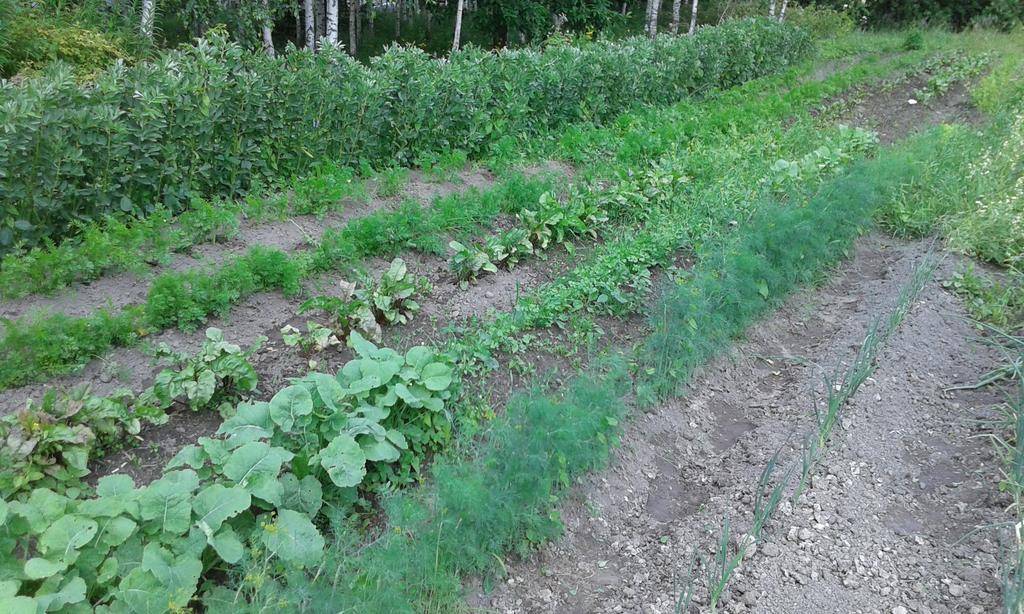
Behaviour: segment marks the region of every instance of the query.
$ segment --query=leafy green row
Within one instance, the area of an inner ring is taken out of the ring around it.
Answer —
[[[258,559],[249,561],[236,576],[236,590],[216,589],[206,598],[208,606],[245,603],[252,612],[272,605],[310,612],[346,610],[373,612],[413,612],[455,606],[462,598],[461,577],[503,573],[506,552],[527,550],[531,545],[558,534],[560,521],[556,506],[576,478],[603,465],[626,407],[621,400],[634,383],[644,388],[656,385],[654,380],[631,382],[621,362],[605,368],[598,367],[572,381],[560,395],[523,394],[511,400],[504,414],[491,425],[478,449],[461,458],[438,460],[425,487],[399,493],[388,502],[388,529],[367,547],[358,536],[357,529],[342,527],[320,565],[304,574],[281,575]],[[664,393],[670,394],[699,364],[761,314],[778,304],[797,282],[810,280],[840,257],[870,218],[872,209],[881,205],[899,185],[911,181],[937,135],[933,132],[910,147],[861,164],[823,187],[808,206],[795,207],[779,202],[766,202],[753,223],[741,225],[735,234],[710,243],[684,286],[669,282],[651,315],[655,331],[638,356],[642,363],[672,368]],[[795,243],[789,221],[805,233],[812,226],[811,236]],[[726,296],[740,302],[742,307],[719,310]],[[714,291],[707,302],[696,303],[699,288]],[[845,197],[847,190],[865,180],[871,185]],[[767,297],[761,288],[765,278],[778,282],[767,285]],[[679,347],[667,356],[661,347]]]
[[[636,38],[588,43],[580,46],[554,45],[542,50],[461,51],[439,61],[417,49],[393,47],[366,67],[337,49],[324,52],[295,51],[276,58],[247,51],[214,31],[196,45],[166,53],[156,61],[111,68],[86,87],[77,84],[67,67],[59,67],[21,85],[1,85],[0,172],[0,249],[66,236],[76,221],[100,219],[108,215],[141,217],[161,208],[177,213],[188,207],[191,197],[237,196],[276,177],[304,175],[318,160],[331,159],[344,166],[404,164],[458,149],[477,156],[504,136],[541,133],[585,118],[604,121],[637,104],[666,104],[714,89],[729,87],[778,70],[810,55],[811,36],[786,24],[764,19],[731,22],[687,37]]]
[[[316,167],[307,178],[293,180],[290,186],[281,186],[265,191],[254,190],[243,200],[215,199],[211,202],[198,197],[192,197],[188,209],[176,216],[166,209],[160,209],[145,217],[128,221],[116,216],[76,224],[75,236],[58,244],[48,238],[30,249],[14,248],[0,260],[0,298],[8,299],[53,292],[74,283],[94,280],[111,271],[126,270],[138,272],[153,264],[166,263],[174,252],[184,251],[199,243],[223,241],[237,236],[242,218],[252,221],[282,220],[293,214],[323,214],[343,206],[350,200],[366,199],[366,189],[351,170],[327,162]]]
[[[224,412],[241,394],[255,390],[258,376],[248,359],[260,344],[246,350],[224,340],[221,331],[212,328],[207,330],[205,343],[195,355],[174,352],[164,345],[157,349],[155,358],[172,366],[159,372],[153,385],[137,396],[125,388],[103,398],[92,394],[86,385],[61,394],[51,389],[38,404],[30,402],[22,411],[0,417],[0,440],[5,444],[0,450],[0,497],[8,499],[34,487],[45,487],[60,492],[81,488],[80,479],[89,474],[88,464],[95,456],[124,444],[125,438],[139,433],[143,423],[160,424],[167,421],[166,410],[176,403],[187,405],[192,411],[215,407]]]
[[[358,267],[370,256],[392,257],[408,247],[440,254],[443,250],[442,233],[474,233],[502,213],[513,214],[537,201],[540,195],[552,188],[549,179],[513,175],[486,192],[475,190],[436,199],[429,209],[409,200],[394,211],[381,211],[349,221],[344,227],[327,229],[315,249],[293,255],[274,249],[255,247],[213,269],[163,273],[152,282],[145,305],[131,305],[114,314],[103,309],[87,317],[71,317],[60,314],[4,322],[4,335],[0,342],[0,390],[72,370],[113,347],[133,345],[142,337],[175,325],[190,330],[202,324],[211,315],[226,315],[233,304],[259,291],[279,290],[292,297],[300,292],[302,279],[312,275]]]
[[[423,457],[450,436],[447,404],[458,384],[449,360],[426,347],[414,347],[404,355],[373,345],[354,332],[349,340],[358,357],[346,364],[336,377],[313,372],[278,392],[269,402],[242,403],[216,434],[180,451],[160,479],[138,489],[128,476],[114,475],[100,478],[94,497],[65,496],[41,487],[15,502],[0,501],[0,610],[5,612],[48,611],[109,611],[154,612],[179,611],[188,607],[205,572],[246,559],[259,558],[281,572],[315,566],[321,559],[325,541],[315,522],[323,511],[347,505],[363,481],[409,482],[418,474]]]

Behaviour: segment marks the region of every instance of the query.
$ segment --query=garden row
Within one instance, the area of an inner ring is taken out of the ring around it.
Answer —
[[[465,231],[502,213],[517,214],[535,207],[550,184],[543,180],[528,180],[514,175],[492,190],[439,199],[427,210],[409,201],[394,211],[381,211],[349,221],[343,228],[327,230],[313,250],[293,255],[265,248],[252,248],[249,253],[228,260],[215,269],[165,273],[153,282],[145,305],[127,307],[118,313],[99,312],[91,316],[72,318],[57,314],[8,322],[0,351],[5,360],[0,372],[0,387],[4,388],[74,369],[113,346],[132,345],[141,336],[172,326],[194,327],[202,324],[210,314],[224,314],[238,300],[260,290],[279,289],[289,293],[298,292],[301,278],[329,271],[343,271],[370,256],[393,256],[404,247],[442,254],[445,246],[438,239],[443,233]],[[710,107],[688,102],[677,105],[673,122],[656,121],[654,113],[639,113],[637,124],[626,128],[594,128],[567,132],[561,156],[593,168],[603,151],[610,162],[626,163],[624,168],[638,169],[665,151],[670,151],[680,139],[722,138],[733,128],[750,129],[742,124],[768,112],[777,118],[894,67],[887,65],[858,67],[825,80],[794,86],[795,73],[770,81],[776,95],[745,104],[738,113],[726,113],[727,105],[740,103],[747,92],[741,91],[715,97],[717,111],[707,112]],[[625,194],[633,189],[630,173],[608,168],[599,171],[608,179],[622,183]],[[721,167],[687,170],[690,175],[720,172]],[[598,191],[601,182],[593,181],[583,191]],[[611,195],[608,204],[621,210],[628,202],[614,203]],[[552,226],[542,220],[533,220],[532,225]],[[567,220],[552,224],[564,229]],[[690,165],[704,158],[696,155]],[[464,259],[471,268],[473,258]]]
[[[36,555],[17,576],[23,583],[13,588],[42,597],[48,605],[115,600],[141,612],[188,604],[202,572],[228,563],[263,566],[277,574],[288,568],[319,567],[324,541],[311,519],[331,509],[322,507],[325,496],[334,502],[352,496],[350,488],[383,473],[391,483],[414,452],[434,443],[435,428],[444,423],[443,412],[457,409],[450,404],[454,383],[451,362],[425,348],[415,348],[403,356],[371,345],[357,333],[349,341],[360,356],[342,369],[337,378],[315,373],[280,392],[268,403],[243,404],[215,436],[181,452],[164,478],[135,491],[124,477],[102,478],[97,499],[72,500],[47,490],[36,490],[26,501],[10,505],[8,526],[13,533],[37,542]],[[605,445],[593,446],[592,430],[611,428],[604,411],[583,417],[592,406],[571,407],[560,414],[561,405],[535,400],[523,430],[499,424],[494,436],[514,437],[509,448],[485,449],[485,467],[502,467],[506,453],[514,463],[524,451],[535,450],[528,463],[543,461],[550,439],[529,436],[542,424],[572,416],[579,420],[556,441],[597,459]],[[625,209],[649,231],[681,222],[691,225],[686,238],[711,241],[727,226],[725,217],[705,222],[701,217],[714,209],[693,206],[686,181],[665,182],[665,175],[655,172],[636,179],[637,199]],[[783,138],[773,151],[807,160],[808,183],[833,171],[850,157],[834,142],[836,161],[812,172],[822,155],[812,149],[819,134],[805,117],[792,141],[780,133],[770,112],[737,144],[723,137],[721,156],[765,150],[764,144]],[[446,508],[456,514],[467,505],[479,505],[487,489],[527,486],[520,478],[503,485],[486,472],[477,479],[463,479],[460,468],[435,467],[438,488],[471,490],[445,493]],[[496,547],[507,544],[509,530],[520,531],[528,516],[518,514],[488,521],[495,542],[464,559],[467,564],[490,564]],[[752,174],[730,184],[735,190],[749,180],[771,193],[773,172],[764,154],[744,167]],[[542,480],[528,492],[490,493],[518,510],[555,486]],[[550,467],[519,465],[515,475],[549,476]],[[687,157],[680,150],[662,154],[659,166],[670,168]],[[543,520],[530,531],[534,541],[549,534],[555,523]],[[583,302],[599,305],[603,302],[584,287],[567,282],[564,287],[582,291]],[[595,256],[594,263],[612,262],[625,241]],[[483,517],[465,517],[468,534],[477,539]],[[855,131],[836,132],[851,143],[872,144]],[[398,541],[419,539],[417,521],[410,519],[409,530]],[[660,254],[680,248],[681,236],[659,245]],[[714,185],[698,202],[709,203],[724,193]],[[674,219],[661,214],[665,210],[705,212]],[[593,392],[578,391],[597,401],[606,389],[598,385]],[[100,532],[100,525],[118,527],[115,535]],[[211,605],[224,594],[216,589],[208,595]],[[716,184],[732,180],[720,170]],[[514,420],[519,411],[515,404],[507,412]],[[582,303],[563,292],[570,306]],[[623,188],[611,202],[632,193]],[[728,194],[743,199],[749,189]],[[397,603],[403,611],[416,599]],[[62,536],[72,527],[75,534],[66,541]],[[564,473],[556,478],[567,481],[573,473]]]
[[[544,132],[580,120],[604,121],[637,104],[665,104],[768,74],[806,58],[812,47],[807,33],[769,20],[750,20],[703,29],[695,37],[640,38],[534,50],[462,51],[445,60],[432,59],[420,50],[395,48],[364,66],[339,51],[313,54],[300,50],[275,59],[248,52],[214,34],[193,47],[168,53],[159,60],[130,67],[116,66],[85,87],[64,67],[18,86],[5,84],[0,91],[4,120],[0,134],[0,249],[6,252],[17,245],[33,246],[47,237],[55,242],[74,230],[74,224],[115,216],[142,217],[164,208],[174,214],[187,208],[192,197],[237,196],[279,178],[305,174],[318,161],[333,160],[344,166],[425,163],[456,149],[477,155],[504,138]]]

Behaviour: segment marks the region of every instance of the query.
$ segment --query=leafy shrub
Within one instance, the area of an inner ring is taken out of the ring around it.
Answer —
[[[921,50],[924,45],[924,38],[923,33],[919,30],[912,30],[906,34],[901,45],[902,49],[906,51]]]
[[[809,6],[791,6],[787,9],[786,18],[792,24],[808,32],[817,39],[832,38],[852,32],[856,25],[849,12],[832,9],[820,6],[811,5]]]
[[[0,48],[0,76],[10,77],[18,73],[37,73],[50,63],[56,61],[67,63],[78,78],[93,78],[117,60],[128,59],[128,54],[118,43],[98,31],[73,24],[62,23],[43,16],[33,11],[27,11],[5,18],[4,9],[0,7],[0,29],[5,40],[0,43],[6,50]]]
[[[130,67],[116,66],[99,75],[89,87],[80,86],[67,68],[54,68],[20,86],[0,87],[0,104],[5,110],[0,126],[0,164],[5,207],[0,215],[0,249],[68,234],[74,221],[96,219],[106,214],[144,216],[160,206],[176,213],[188,207],[191,196],[240,195],[255,183],[266,184],[271,177],[304,175],[320,160],[335,159],[340,166],[405,164],[431,152],[462,152],[475,157],[504,135],[531,135],[580,120],[605,121],[635,104],[664,104],[716,88],[727,87],[773,72],[805,57],[811,50],[810,36],[795,28],[766,20],[749,20],[701,30],[693,37],[638,38],[537,50],[506,50],[490,53],[470,48],[438,61],[415,49],[393,48],[364,66],[341,52],[294,52],[275,59],[248,52],[216,33],[191,48],[169,52],[158,60]]]

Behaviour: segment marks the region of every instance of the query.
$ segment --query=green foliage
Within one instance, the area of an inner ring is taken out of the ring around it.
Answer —
[[[978,321],[990,323],[997,327],[1011,331],[1024,327],[1024,274],[1012,268],[1006,272],[1006,280],[1001,282],[982,272],[977,271],[973,265],[969,265],[944,282],[943,286],[957,294],[964,300],[971,317]]]
[[[0,40],[0,77],[9,78],[19,73],[33,75],[38,73],[50,63],[57,61],[68,64],[78,78],[94,78],[117,60],[131,59],[129,55],[117,41],[94,29],[48,17],[31,10],[18,10],[14,3],[6,0],[0,8],[0,29],[4,40]]]
[[[808,6],[789,6],[786,13],[786,20],[795,26],[808,32],[817,39],[835,38],[846,35],[853,31],[856,24],[849,12],[831,9],[826,7],[812,4]]]
[[[300,347],[306,353],[321,352],[330,347],[341,347],[341,341],[333,330],[309,320],[306,324],[307,333],[303,334],[300,330],[288,324],[280,330],[284,344],[290,347]],[[321,297],[325,299],[334,297]]]
[[[139,433],[142,421],[153,424],[166,422],[166,410],[176,402],[187,403],[193,410],[221,406],[237,399],[241,393],[254,391],[257,383],[256,372],[248,360],[259,344],[246,351],[223,340],[221,331],[211,328],[201,349],[194,355],[173,352],[164,345],[157,352],[157,356],[179,366],[178,370],[167,369],[161,372],[152,386],[137,397],[125,389],[105,397],[94,396],[86,386],[61,394],[49,389],[39,404],[31,402],[20,412],[0,418],[0,439],[6,444],[0,451],[0,495],[7,497],[18,495],[34,487],[45,487],[61,492],[78,489],[81,478],[89,474],[88,461],[96,454],[124,444],[126,438]]]
[[[153,386],[141,394],[138,400],[140,405],[164,409],[177,402],[186,403],[191,410],[196,411],[208,408],[216,408],[223,413],[243,394],[254,391],[258,380],[257,375],[249,359],[267,339],[261,337],[253,346],[245,350],[239,346],[224,340],[222,331],[216,328],[208,328],[202,347],[195,354],[176,352],[164,343],[156,349],[155,358],[176,367],[162,370],[156,377]]]
[[[401,167],[391,167],[376,173],[377,186],[376,195],[382,197],[392,197],[398,195],[408,181],[409,170]]]
[[[933,130],[904,147],[855,166],[851,171],[827,183],[804,207],[787,207],[765,202],[744,225],[747,229],[732,242],[727,241],[705,248],[692,275],[667,291],[650,312],[654,332],[646,343],[641,357],[646,370],[645,394],[670,395],[689,377],[695,367],[726,344],[797,285],[812,281],[821,269],[840,258],[861,229],[869,222],[874,209],[884,203],[930,161],[942,134]]]
[[[92,452],[120,443],[124,437],[138,434],[141,428],[140,415],[130,410],[134,398],[130,391],[120,391],[108,397],[93,396],[88,387],[79,387],[63,395],[49,389],[39,404],[31,402],[20,412],[0,417],[0,439],[4,444],[0,451],[0,493],[5,499],[33,487],[48,487],[60,490],[77,485],[80,479],[89,473],[88,462]]]
[[[537,50],[485,52],[469,48],[446,60],[433,60],[420,50],[393,48],[364,67],[339,51],[297,51],[275,59],[247,52],[215,33],[195,46],[169,52],[154,62],[109,69],[89,87],[80,87],[67,69],[53,69],[21,86],[0,88],[0,97],[11,110],[0,123],[0,163],[5,206],[0,217],[0,247],[6,251],[23,240],[30,248],[46,236],[56,239],[67,235],[74,221],[93,220],[109,215],[142,217],[160,206],[176,213],[186,208],[192,196],[241,196],[255,183],[265,184],[274,176],[304,175],[318,160],[335,159],[339,165],[407,163],[429,152],[464,152],[475,157],[504,135],[535,134],[581,120],[607,120],[635,104],[663,104],[768,74],[806,57],[811,48],[809,36],[784,24],[755,19],[704,29],[693,37],[639,38]]]
[[[303,271],[301,264],[281,251],[260,247],[253,247],[245,255],[233,258],[212,272],[193,270],[177,273],[165,273],[156,278],[150,287],[145,308],[148,323],[159,330],[176,325],[185,330],[192,330],[212,314],[225,315],[234,303],[259,291],[280,289],[287,295],[296,295],[300,289],[300,281]]]
[[[902,47],[903,51],[913,51],[922,49],[924,45],[924,35],[918,30],[910,30],[905,36],[903,40]]]
[[[450,241],[449,248],[453,251],[449,261],[449,266],[462,288],[467,287],[469,282],[475,282],[484,272],[497,273],[497,267],[491,260],[489,252],[476,246],[467,246],[457,241]]]
[[[204,438],[178,452],[161,478],[140,489],[125,475],[106,476],[98,481],[95,496],[62,495],[40,487],[18,500],[0,503],[5,577],[12,581],[6,599],[13,598],[30,609],[104,604],[117,611],[161,612],[185,609],[196,594],[203,574],[224,563],[233,564],[258,558],[276,573],[288,574],[320,563],[326,542],[315,523],[326,501],[338,505],[344,492],[368,480],[375,484],[413,479],[425,455],[447,437],[447,404],[457,383],[450,361],[426,347],[414,347],[404,356],[365,341],[356,332],[350,340],[359,357],[347,364],[337,378],[313,372],[264,403],[241,404],[213,438]],[[45,442],[48,451],[68,461],[65,471],[78,477],[84,464],[58,432]],[[213,332],[205,355],[215,363],[239,354]],[[91,405],[89,411],[104,425],[110,416]]]
[[[297,213],[323,215],[330,211],[342,208],[347,200],[365,200],[367,196],[365,188],[350,168],[342,167],[331,161],[316,164],[310,175],[302,179],[296,179],[293,183],[294,200],[291,208]]]
[[[626,389],[626,367],[614,364],[611,369],[575,378],[563,395],[546,397],[538,393],[517,394],[507,405],[506,412],[491,425],[484,439],[467,458],[436,458],[429,483],[418,489],[398,493],[388,501],[386,527],[375,542],[366,547],[354,529],[338,524],[334,542],[327,549],[320,567],[333,573],[283,575],[250,569],[237,577],[241,599],[254,611],[273,603],[304,603],[313,612],[356,611],[414,612],[460,601],[462,590],[458,577],[471,574],[496,575],[502,573],[504,556],[509,550],[525,553],[531,546],[558,534],[562,522],[555,506],[578,476],[605,465],[624,407],[620,400]],[[346,579],[357,575],[363,580],[356,583]]]

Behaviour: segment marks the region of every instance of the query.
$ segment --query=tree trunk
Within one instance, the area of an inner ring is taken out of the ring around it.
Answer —
[[[313,5],[313,0],[303,0],[305,37],[305,48],[315,51],[316,40],[315,39],[315,17]]]
[[[689,29],[688,34],[693,35],[695,31],[697,25],[698,7],[698,0],[693,0],[691,12],[691,17]]]
[[[769,17],[775,18],[776,8],[776,0],[770,0],[769,11]]]
[[[787,8],[788,0],[783,0],[779,16],[779,20],[780,22],[784,21],[786,9]]]
[[[458,0],[457,6],[456,17],[452,50],[452,54],[458,51],[460,47],[460,41],[464,4],[464,0]]]
[[[354,57],[357,53],[359,8],[359,0],[349,0],[348,6],[349,8],[349,53]]]
[[[672,12],[671,35],[678,35],[680,19],[680,10],[681,0],[673,0]]]
[[[625,16],[627,14],[628,10],[628,4],[625,2],[622,3],[621,11],[621,15]]]
[[[262,7],[264,12],[261,30],[263,48],[268,57],[272,58],[276,56],[272,35],[272,20],[268,5],[268,0],[262,0]]]
[[[647,21],[645,29],[649,37],[654,38],[657,33],[659,10],[660,12],[660,0],[648,0],[647,9]]]
[[[141,17],[140,30],[142,35],[148,38],[152,38],[153,34],[153,27],[155,12],[155,0],[143,0],[141,8]]]
[[[395,0],[394,7],[394,40],[397,41],[401,38],[401,0]]]
[[[326,27],[326,37],[331,44],[338,44],[338,35],[339,29],[338,25],[339,19],[339,11],[338,0],[326,0],[326,13],[325,17]]]

